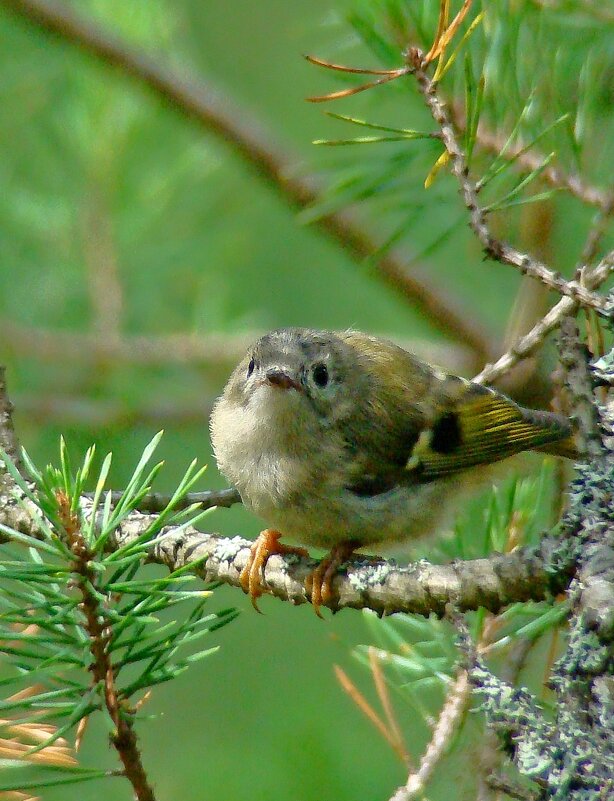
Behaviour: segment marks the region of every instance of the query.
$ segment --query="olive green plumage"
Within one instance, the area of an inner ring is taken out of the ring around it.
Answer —
[[[220,470],[237,486],[246,505],[263,518],[267,524],[303,543],[329,547],[350,539],[362,545],[415,538],[431,529],[440,519],[447,501],[474,479],[480,468],[524,450],[541,449],[573,456],[573,430],[568,420],[552,413],[527,410],[497,392],[434,368],[391,342],[354,331],[333,332],[304,329],[280,329],[258,340],[235,370],[213,412],[211,422],[212,439]]]

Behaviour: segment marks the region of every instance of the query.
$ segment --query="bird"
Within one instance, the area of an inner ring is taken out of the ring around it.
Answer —
[[[522,451],[539,450],[574,459],[577,454],[572,421],[556,413],[525,408],[498,391],[434,367],[390,341],[354,330],[332,331],[296,327],[276,329],[258,339],[235,368],[213,409],[210,421],[211,440],[218,467],[239,492],[244,505],[267,524],[254,543],[239,581],[258,611],[257,599],[268,589],[262,580],[267,559],[274,553],[308,555],[305,545],[328,549],[328,554],[306,580],[306,591],[318,616],[322,605],[333,606],[332,582],[340,566],[358,549],[414,540],[436,529],[452,499],[482,475],[490,465]],[[295,547],[280,541],[282,536],[301,544]]]

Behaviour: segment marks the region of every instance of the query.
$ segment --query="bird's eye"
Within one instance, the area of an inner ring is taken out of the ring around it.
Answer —
[[[318,363],[313,367],[312,372],[313,380],[318,387],[322,388],[326,387],[329,381],[329,375],[328,370],[325,364],[321,363]]]
[[[248,364],[247,373],[247,378],[249,378],[252,374],[255,368],[255,361],[253,357]]]

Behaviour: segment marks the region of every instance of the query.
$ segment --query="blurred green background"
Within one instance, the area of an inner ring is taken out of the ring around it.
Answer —
[[[166,431],[160,454],[167,462],[157,489],[169,491],[194,456],[211,465],[201,488],[224,486],[212,462],[207,426],[208,413],[240,351],[236,337],[283,326],[355,327],[416,344],[443,345],[442,358],[467,372],[470,359],[450,349],[436,326],[379,280],[368,264],[360,264],[314,229],[308,213],[297,214],[219,140],[125,76],[0,8],[0,359],[5,362],[20,440],[38,464],[56,460],[61,432],[76,458],[94,441],[101,454],[114,451],[113,486],[123,486],[144,444],[163,426]],[[221,587],[211,602],[216,609],[235,604],[244,611],[236,622],[213,636],[222,649],[178,680],[157,688],[145,710],[154,718],[140,726],[144,761],[161,799],[385,799],[405,778],[405,769],[344,694],[333,675],[333,663],[340,663],[372,699],[370,677],[351,660],[350,648],[370,638],[362,616],[348,611],[323,623],[308,606],[295,609],[265,597],[259,617],[239,591]],[[295,170],[337,182],[337,197],[366,176],[379,155],[367,149],[315,149],[312,139],[348,135],[346,127],[305,102],[304,97],[337,88],[336,82],[300,57],[307,52],[354,64],[374,61],[344,21],[346,5],[328,0],[236,2],[185,0],[87,0],[72,5],[167,63],[207,79],[270,129],[272,149],[278,140],[296,153]],[[485,263],[470,232],[452,179],[443,175],[427,193],[422,182],[440,151],[431,142],[410,152],[398,144],[382,145],[399,158],[382,189],[403,190],[403,197],[358,212],[380,242],[407,219],[406,254],[420,254],[423,270],[483,328],[494,352],[498,348],[520,279],[511,269]],[[93,339],[110,347],[129,336],[162,337],[180,334],[229,336],[229,358],[165,358],[162,345],[146,364],[137,340],[124,358],[90,350]],[[536,241],[561,269],[570,269],[577,257],[591,212],[563,199],[542,209],[549,231]],[[414,94],[365,94],[349,99],[333,110],[417,128],[430,123]],[[449,760],[429,798],[470,798],[475,790],[464,760]],[[46,792],[45,798],[130,799],[128,783],[115,780]],[[256,536],[261,524],[240,508],[217,511],[206,523],[223,533]],[[115,756],[107,750],[104,730],[93,726],[82,751],[83,764],[115,766]],[[413,754],[418,756],[429,736],[410,708],[400,706],[400,714]],[[535,244],[533,208],[506,219],[506,235]]]

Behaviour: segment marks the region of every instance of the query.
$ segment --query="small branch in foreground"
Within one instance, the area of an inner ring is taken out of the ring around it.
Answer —
[[[395,792],[389,801],[409,801],[417,796],[423,797],[425,788],[444,752],[449,747],[452,736],[464,711],[470,696],[470,686],[466,669],[461,669],[455,681],[448,692],[444,706],[439,716],[428,746],[421,760],[418,770],[410,772],[407,782]]]
[[[486,221],[486,214],[479,204],[476,186],[470,179],[465,157],[457,138],[450,116],[445,105],[439,96],[437,85],[429,76],[423,64],[423,54],[414,48],[409,51],[408,55],[418,87],[433,118],[440,128],[443,143],[450,158],[452,171],[459,183],[465,204],[470,214],[470,226],[489,257],[497,261],[516,267],[520,272],[538,280],[560,294],[607,317],[611,316],[611,310],[607,306],[606,299],[588,289],[577,281],[567,281],[559,274],[538,260],[495,238],[491,233]]]
[[[59,3],[51,0],[0,0],[0,4],[21,17],[105,63],[114,66],[155,92],[157,96],[175,109],[224,141],[253,171],[254,176],[268,185],[292,208],[301,209],[316,205],[323,196],[322,186],[312,178],[299,175],[297,167],[300,159],[286,153],[284,148],[275,141],[276,137],[244,108],[234,108],[230,99],[202,79],[197,80],[161,65],[160,61],[126,42]],[[419,277],[415,268],[408,274],[403,260],[391,251],[373,260],[373,270],[380,279],[411,304],[416,306],[442,332],[467,345],[475,352],[477,362],[490,358],[490,339],[470,314],[460,309],[452,299],[447,297],[442,287],[434,287],[425,273]],[[331,212],[317,217],[313,225],[360,262],[378,252],[378,243],[366,232],[364,223],[347,212]]]

